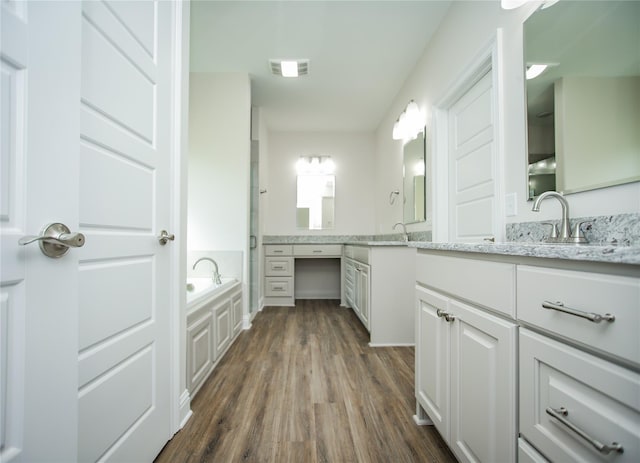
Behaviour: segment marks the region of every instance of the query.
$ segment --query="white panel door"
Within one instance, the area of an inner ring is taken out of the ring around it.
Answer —
[[[516,325],[454,300],[450,300],[450,311],[456,317],[452,324],[451,345],[451,445],[459,461],[478,462],[498,462],[515,461],[517,436],[516,423],[516,343],[517,329]]]
[[[494,136],[494,123],[492,73],[489,72],[457,101],[449,111],[449,240],[458,242],[463,241],[481,241],[486,237],[497,236],[497,207],[496,150]]]
[[[416,287],[416,364],[415,368],[416,398],[445,440],[449,441],[450,427],[450,325],[436,312],[439,310],[447,312],[448,304],[447,299],[436,293],[421,287]]]
[[[171,2],[142,1],[90,2],[82,4],[81,37],[82,47],[79,154],[79,225],[88,243],[79,251],[78,384],[78,460],[151,461],[170,437],[169,316],[169,268],[170,246],[161,246],[156,236],[169,225],[169,177],[171,117]]]
[[[1,63],[2,69],[0,223],[1,228],[0,323],[1,400],[0,420],[0,462],[71,461],[76,460],[77,407],[76,394],[77,372],[77,253],[71,252],[58,260],[45,257],[40,251],[37,243],[24,247],[18,246],[18,240],[24,235],[37,235],[46,223],[63,222],[74,231],[78,229],[77,192],[79,69],[79,3],[20,2],[3,1],[0,7],[2,20]]]
[[[0,310],[0,462],[64,461],[151,461],[170,436],[169,391],[169,247],[159,245],[156,235],[169,224],[169,192],[171,65],[171,2],[15,2],[2,0],[2,71],[0,203],[1,251]],[[86,245],[56,260],[42,255],[37,243],[18,247],[19,237],[39,234],[44,224],[58,221],[86,235]]]

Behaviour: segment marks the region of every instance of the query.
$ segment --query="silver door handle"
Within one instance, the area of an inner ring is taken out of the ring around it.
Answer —
[[[553,303],[549,301],[544,301],[541,306],[546,309],[559,311],[568,314],[583,318],[595,323],[599,323],[604,320],[608,322],[615,322],[615,316],[606,312],[604,315],[602,315],[595,313],[585,312],[580,310],[567,307],[561,302]]]
[[[568,415],[568,411],[564,406],[557,409],[549,407],[545,409],[547,414],[553,417],[587,442],[602,454],[607,455],[612,452],[623,453],[623,448],[621,444],[614,442],[609,445],[603,444],[569,421],[564,417]]]
[[[70,229],[65,225],[61,223],[54,223],[44,226],[40,236],[26,236],[19,239],[18,245],[26,245],[37,241],[41,250],[46,256],[53,258],[59,258],[66,254],[71,247],[77,248],[83,246],[85,242],[85,236],[81,233],[71,233]]]
[[[158,235],[158,240],[161,245],[166,245],[168,241],[174,241],[175,237],[175,235],[173,234],[169,234],[166,230],[162,230],[159,236]]]
[[[250,249],[254,249],[257,248],[257,237],[254,235],[250,235]]]

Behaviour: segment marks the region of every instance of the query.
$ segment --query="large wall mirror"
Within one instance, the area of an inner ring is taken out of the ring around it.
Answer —
[[[411,140],[404,144],[403,151],[403,219],[404,223],[413,223],[425,221],[426,216],[425,197],[425,170],[426,162],[425,141],[425,130],[419,133],[415,139]]]
[[[631,182],[640,181],[640,26],[640,1],[561,1],[533,13],[524,23],[524,47],[525,65],[528,71],[534,71],[534,65],[548,65],[537,77],[526,79],[528,132],[529,199],[547,190],[572,193]]]
[[[318,230],[333,229],[335,225],[334,221],[335,211],[335,184],[334,165],[329,156],[314,156],[310,157],[301,157],[296,167],[298,173],[297,179],[296,225],[297,229],[312,230]]]

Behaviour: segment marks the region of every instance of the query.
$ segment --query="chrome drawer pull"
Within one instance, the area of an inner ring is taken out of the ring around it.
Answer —
[[[583,318],[595,323],[599,323],[604,320],[608,322],[615,322],[615,316],[611,314],[607,313],[603,315],[598,314],[594,313],[586,312],[564,306],[563,302],[557,302],[553,303],[548,301],[544,301],[541,306],[546,309],[554,310]]]
[[[568,416],[568,410],[564,407],[557,409],[549,407],[546,409],[546,413],[559,421],[587,442],[602,454],[607,455],[612,452],[623,453],[623,448],[621,444],[614,442],[609,445],[603,444],[595,439],[563,417]]]

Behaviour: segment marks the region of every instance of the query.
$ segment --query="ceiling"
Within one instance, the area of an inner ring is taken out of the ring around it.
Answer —
[[[239,1],[191,0],[191,72],[248,72],[252,81],[252,105],[261,107],[269,129],[277,131],[372,131],[376,129],[443,18],[452,1],[429,0],[417,1]],[[295,79],[271,76],[268,60],[273,58],[310,59],[309,75]]]

